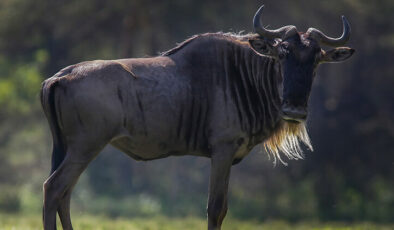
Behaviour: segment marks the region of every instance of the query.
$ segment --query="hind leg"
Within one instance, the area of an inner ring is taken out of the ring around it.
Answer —
[[[67,189],[64,195],[59,204],[58,213],[63,229],[64,230],[71,230],[73,229],[71,221],[70,212],[70,203],[72,191],[74,187],[75,183],[74,185]]]
[[[69,202],[72,189],[81,174],[86,168],[90,162],[98,153],[103,148],[86,148],[86,145],[71,145],[68,151],[65,158],[57,170],[48,178],[44,184],[44,209],[43,213],[44,225],[44,230],[52,230],[56,229],[56,212],[58,209],[62,221],[63,229],[72,229],[72,228],[69,210]]]
[[[44,223],[44,230],[52,230],[56,229],[56,212],[66,191],[77,179],[82,172],[86,168],[87,164],[75,163],[70,163],[66,156],[63,163],[60,166],[48,179],[44,184],[44,217],[43,215]]]

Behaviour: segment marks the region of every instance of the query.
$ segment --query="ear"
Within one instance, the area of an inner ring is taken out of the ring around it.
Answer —
[[[250,38],[248,41],[252,49],[257,53],[261,55],[275,56],[275,48],[271,45],[269,41],[259,38]]]
[[[354,49],[347,47],[339,47],[325,52],[323,53],[321,61],[324,62],[340,62],[345,60],[352,56],[355,51]]]

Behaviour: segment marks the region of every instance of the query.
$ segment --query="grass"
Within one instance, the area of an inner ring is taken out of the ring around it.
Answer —
[[[102,216],[94,216],[84,215],[82,216],[74,216],[73,221],[74,229],[79,230],[166,230],[197,230],[206,229],[206,220],[195,217],[177,218],[159,217],[129,218],[110,218]],[[283,221],[271,221],[261,222],[236,220],[231,218],[226,218],[222,230],[257,230],[261,229],[268,230],[351,230],[389,230],[394,229],[394,225],[382,225],[365,222],[349,224],[337,222],[324,223],[314,222],[303,222],[291,224]],[[13,215],[0,213],[0,230],[35,230],[42,229],[41,217],[30,215]],[[59,225],[58,229],[62,229]]]

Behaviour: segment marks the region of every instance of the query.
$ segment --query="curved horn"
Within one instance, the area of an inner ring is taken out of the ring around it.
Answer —
[[[307,34],[308,34],[314,38],[320,43],[330,46],[334,46],[335,47],[343,45],[349,40],[350,36],[351,28],[349,23],[345,17],[346,16],[342,16],[343,27],[343,31],[342,35],[338,38],[332,38],[324,34],[324,33],[317,29],[313,28],[309,28],[307,32]]]
[[[264,7],[264,5],[262,5],[257,11],[253,19],[253,23],[255,32],[259,34],[260,36],[273,39],[276,38],[281,38],[283,39],[290,36],[297,32],[297,30],[295,26],[291,25],[285,26],[275,30],[271,30],[265,29],[263,25],[262,24],[262,11]]]

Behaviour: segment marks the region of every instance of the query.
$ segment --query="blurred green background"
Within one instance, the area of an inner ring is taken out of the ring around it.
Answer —
[[[364,221],[380,223],[394,223],[394,217],[394,0],[362,0],[300,1],[265,0],[264,22],[272,28],[294,23],[301,32],[315,26],[331,36],[339,36],[342,30],[340,15],[346,15],[352,25],[352,34],[349,45],[358,52],[348,61],[341,64],[326,64],[320,67],[312,90],[308,128],[315,151],[306,153],[306,159],[301,161],[288,161],[289,166],[278,165],[274,167],[272,161],[258,148],[233,169],[230,184],[229,215],[240,220],[264,221],[271,219],[282,219],[289,222],[304,221]],[[42,183],[49,174],[51,150],[51,135],[39,103],[39,91],[41,82],[65,66],[88,60],[154,56],[195,34],[207,32],[252,32],[252,16],[263,2],[248,0],[239,1],[185,0],[162,1],[144,0],[0,0],[0,215],[40,215],[42,202]],[[204,219],[210,165],[208,159],[192,157],[174,157],[148,162],[137,162],[108,146],[82,175],[73,195],[71,212],[75,215],[104,215],[110,217],[146,217],[158,215],[178,219],[189,215]]]

